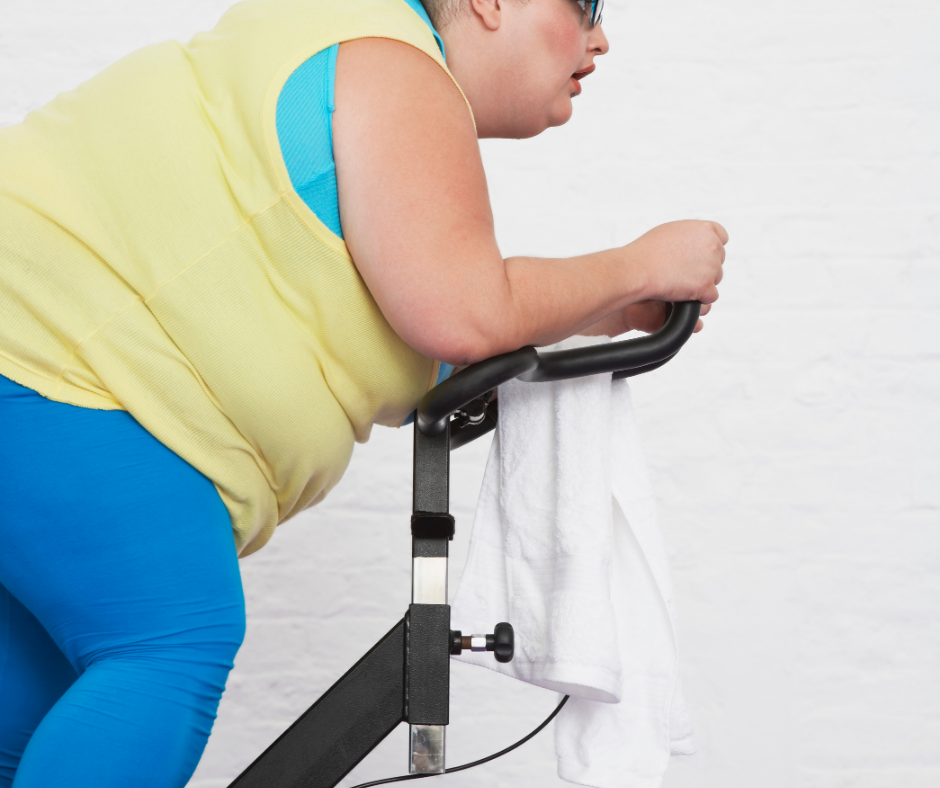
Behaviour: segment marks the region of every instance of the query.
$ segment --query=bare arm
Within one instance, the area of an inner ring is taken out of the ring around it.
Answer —
[[[333,130],[340,210],[344,235],[356,266],[390,324],[408,344],[427,355],[452,364],[465,364],[528,344],[542,345],[567,337],[620,313],[631,304],[653,298],[714,302],[723,258],[724,230],[710,222],[679,222],[657,228],[626,247],[565,259],[517,257],[504,260],[497,247],[484,172],[474,128],[462,97],[443,71],[429,57],[403,43],[379,39],[365,39],[341,44],[337,67]]]

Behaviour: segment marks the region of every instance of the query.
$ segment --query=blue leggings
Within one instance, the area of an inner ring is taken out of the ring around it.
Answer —
[[[53,402],[0,376],[0,788],[53,788],[174,788],[186,785],[205,747],[227,677],[244,634],[244,601],[229,516],[215,489],[206,478],[156,440],[125,412],[90,410]]]

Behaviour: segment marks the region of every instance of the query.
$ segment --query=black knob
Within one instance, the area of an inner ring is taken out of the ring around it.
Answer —
[[[449,650],[452,655],[459,655],[464,650],[493,652],[497,662],[506,663],[512,660],[514,652],[514,629],[508,622],[501,622],[494,627],[494,634],[463,636],[461,631],[449,631]]]
[[[512,660],[514,652],[514,631],[512,625],[506,622],[501,622],[495,626],[493,635],[487,637],[487,650],[492,650],[497,661],[501,663],[507,663]],[[492,648],[490,648],[490,637],[493,642]]]

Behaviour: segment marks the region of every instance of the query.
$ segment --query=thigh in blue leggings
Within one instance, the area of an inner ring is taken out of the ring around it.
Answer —
[[[173,788],[186,785],[205,747],[229,670],[244,633],[244,602],[229,517],[212,483],[143,430],[127,413],[88,410],[53,402],[0,376],[0,788],[126,788]]]

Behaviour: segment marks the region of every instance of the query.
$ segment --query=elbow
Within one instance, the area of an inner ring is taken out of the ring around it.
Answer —
[[[483,297],[478,291],[463,299],[441,297],[397,302],[394,310],[386,313],[393,327],[406,342],[423,354],[436,360],[458,367],[466,366],[517,348],[513,343],[517,333],[514,329],[513,310],[497,298]]]
[[[434,359],[457,367],[463,367],[486,359],[505,351],[493,338],[469,331],[460,333],[450,337],[440,337],[433,341],[425,352]]]
[[[409,343],[422,353],[436,360],[458,367],[467,366],[515,348],[511,346],[511,341],[500,325],[490,325],[494,321],[466,319],[458,315],[451,314],[439,319],[424,322],[419,331],[414,332]]]

